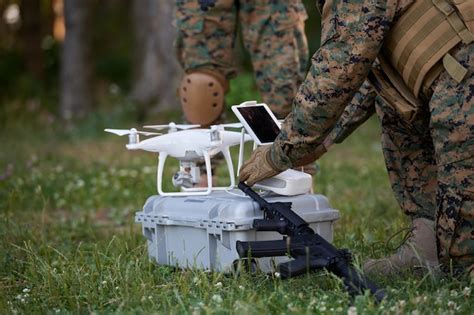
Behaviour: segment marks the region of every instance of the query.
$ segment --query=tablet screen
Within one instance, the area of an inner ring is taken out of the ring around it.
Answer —
[[[246,106],[244,107],[237,107],[237,109],[254,133],[261,143],[270,143],[274,141],[279,133],[280,129],[267,111],[264,106]]]

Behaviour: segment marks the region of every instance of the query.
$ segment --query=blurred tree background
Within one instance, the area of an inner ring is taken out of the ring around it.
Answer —
[[[141,120],[145,114],[180,108],[176,96],[176,89],[181,73],[173,52],[174,30],[172,25],[173,15],[173,1],[147,0],[0,0],[0,103],[2,108],[13,103],[19,110],[30,107],[39,108],[53,118],[59,117],[66,120],[81,118],[97,110],[115,106],[110,100],[118,96],[130,102],[137,113],[137,118]],[[306,27],[311,53],[316,50],[319,42],[319,16],[312,1],[305,1],[309,16]],[[251,73],[251,67],[242,45],[236,45],[236,62],[240,67],[242,73]]]

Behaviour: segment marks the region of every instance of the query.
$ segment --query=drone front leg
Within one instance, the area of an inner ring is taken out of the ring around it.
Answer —
[[[239,150],[238,164],[237,171],[237,178],[239,175],[240,169],[243,163],[244,150],[245,136],[245,130],[243,127],[241,131],[241,136]]]
[[[159,155],[158,159],[157,176],[157,189],[159,194],[161,195],[165,195],[167,194],[163,192],[162,187],[163,172],[166,159],[168,155],[166,152],[160,152]]]
[[[235,178],[233,164],[231,156],[229,147],[227,147],[223,149],[222,152],[226,161],[228,168],[229,175],[230,179],[230,186],[227,188],[229,189],[233,189],[235,186]]]
[[[212,182],[212,176],[211,159],[208,151],[204,150],[203,153],[204,158],[206,167],[207,177],[207,181],[208,185],[207,187],[206,194],[210,194],[212,190],[213,183]]]

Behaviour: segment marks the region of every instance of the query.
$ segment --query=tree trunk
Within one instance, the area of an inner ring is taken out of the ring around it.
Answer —
[[[21,2],[20,11],[22,23],[21,29],[22,43],[27,70],[31,73],[38,79],[42,78],[43,66],[43,59],[41,45],[42,36],[41,9],[40,0],[30,0]]]
[[[60,110],[62,118],[67,120],[75,118],[83,118],[91,108],[92,98],[92,66],[90,58],[90,33],[89,27],[90,23],[89,18],[91,0],[64,0],[64,10],[66,34],[62,49],[61,68],[61,72],[60,77],[61,81]]]
[[[171,108],[176,108],[177,100],[176,91],[181,75],[181,70],[176,60],[173,47],[174,38],[176,33],[172,23],[174,17],[173,6],[173,1],[153,0],[133,1],[133,23],[136,43],[135,47],[134,76],[134,80],[131,94],[131,98],[138,103],[142,110],[149,112],[155,112]]]

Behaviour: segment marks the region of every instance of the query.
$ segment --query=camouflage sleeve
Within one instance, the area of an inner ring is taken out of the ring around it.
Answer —
[[[322,17],[322,43],[320,48],[313,57],[311,67],[304,82],[300,87],[293,104],[293,108],[282,126],[282,130],[272,147],[271,154],[272,160],[278,168],[285,169],[290,167],[299,160],[303,159],[319,146],[334,127],[345,108],[364,81],[381,47],[384,38],[388,31],[395,14],[397,4],[397,0],[328,0],[323,8]]]
[[[370,84],[366,80],[361,88],[354,96],[349,105],[345,108],[343,113],[337,122],[333,130],[330,132],[329,137],[331,143],[341,143],[361,125],[375,113],[375,98],[377,94]]]

